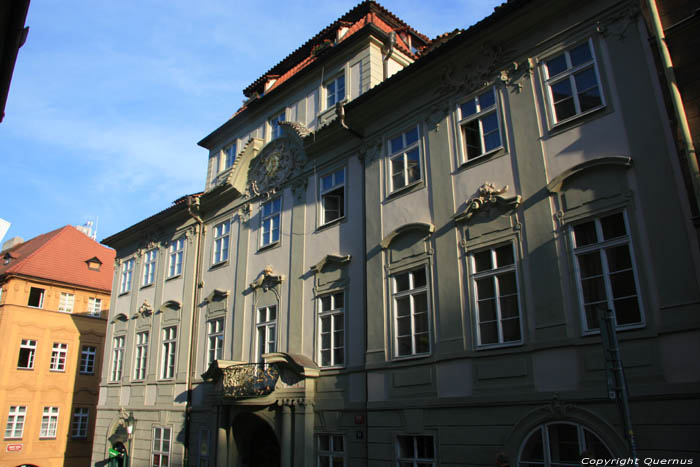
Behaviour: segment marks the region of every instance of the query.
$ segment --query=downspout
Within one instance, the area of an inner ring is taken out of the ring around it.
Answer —
[[[392,30],[389,34],[384,44],[383,53],[383,80],[386,80],[388,77],[388,59],[392,56],[396,42],[396,32]]]
[[[345,117],[344,102],[340,101],[336,103],[336,107],[335,109],[337,118],[342,128],[348,131],[356,137],[360,139],[363,138],[362,134],[353,129],[349,127],[345,121]]]
[[[666,42],[665,35],[658,10],[655,0],[645,0],[650,12],[652,32],[660,53],[660,57],[664,71],[674,112],[679,126],[682,146],[682,151],[687,163],[690,177],[693,187],[695,202],[698,209],[700,209],[700,170],[698,166],[698,161],[689,126],[682,98],[679,91],[671,57]]]
[[[202,255],[202,246],[204,235],[204,228],[202,218],[198,215],[199,207],[199,199],[191,195],[186,198],[188,215],[197,222],[197,246],[195,267],[192,312],[190,316],[190,346],[188,355],[186,380],[187,396],[185,415],[185,441],[184,466],[187,467],[189,462],[191,431],[192,389],[192,381],[194,377],[195,367],[194,363],[196,353],[198,334],[199,298],[200,290]]]

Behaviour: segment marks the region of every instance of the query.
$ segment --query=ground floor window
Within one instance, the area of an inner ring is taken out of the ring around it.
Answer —
[[[343,435],[333,434],[318,434],[317,437],[318,467],[341,467],[345,466],[345,451],[344,446],[345,444]]]
[[[162,427],[154,427],[153,435],[152,458],[151,467],[170,467],[170,455],[171,433],[170,428]]]
[[[538,427],[527,437],[521,448],[519,462],[519,467],[551,467],[578,466],[582,457],[587,457],[599,459],[609,459],[613,457],[610,451],[596,434],[581,425],[567,422],[558,422],[545,424]]]
[[[397,438],[397,467],[429,467],[436,466],[436,460],[434,440],[433,436],[429,435],[411,436],[399,435]]]

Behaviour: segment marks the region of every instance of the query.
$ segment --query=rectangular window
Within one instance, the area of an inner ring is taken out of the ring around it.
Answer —
[[[397,438],[397,464],[402,467],[421,467],[436,466],[436,456],[433,436],[426,435],[416,436],[409,436],[399,435]]]
[[[219,318],[217,319],[209,320],[207,323],[207,363],[210,364],[216,360],[221,359],[223,354],[224,330],[224,318]]]
[[[345,467],[345,444],[343,435],[331,434],[317,434],[317,448],[318,458],[317,465],[320,467]]]
[[[176,350],[177,327],[171,327],[163,328],[162,333],[162,345],[161,368],[161,379],[170,379],[174,377],[175,372]]]
[[[44,299],[45,289],[35,287],[31,287],[28,302],[28,306],[38,308],[42,308]]]
[[[101,316],[101,302],[102,302],[100,298],[89,297],[88,302],[88,313],[90,316],[99,317]]]
[[[591,331],[599,329],[598,316],[598,308],[612,309],[619,328],[641,326],[644,322],[638,294],[638,286],[626,216],[623,212],[606,215],[575,224],[570,229],[574,251],[579,297],[584,318],[584,331]]]
[[[344,100],[345,98],[345,79],[344,74],[338,75],[338,77],[327,83],[324,86],[326,98],[326,109],[332,108],[335,104]]]
[[[144,267],[142,285],[146,286],[154,283],[156,267],[157,257],[157,249],[153,249],[149,250],[145,253],[144,262]]]
[[[174,277],[182,273],[182,266],[184,247],[184,238],[179,238],[171,243],[169,247],[169,256],[168,277]]]
[[[135,260],[133,258],[128,260],[123,263],[122,268],[120,286],[120,293],[125,293],[131,291],[131,284]]]
[[[321,367],[343,366],[344,362],[345,332],[344,319],[344,292],[337,292],[330,294],[321,296],[319,300],[319,309],[318,316],[319,320],[318,353],[318,361]]]
[[[20,347],[18,360],[17,367],[23,369],[33,369],[37,345],[37,341],[29,339],[22,339]]]
[[[395,344],[395,356],[399,357],[429,353],[430,349],[428,289],[426,271],[425,266],[411,271],[395,275],[393,279],[394,334]]]
[[[23,429],[27,410],[25,406],[10,406],[9,410],[4,438],[7,439],[21,439],[23,435]]]
[[[199,446],[199,467],[209,467],[210,463],[210,450],[209,443],[210,433],[208,429],[200,429]]]
[[[272,306],[260,308],[257,311],[256,323],[257,337],[257,343],[256,362],[263,362],[262,355],[264,354],[274,352],[276,351],[276,306]]]
[[[280,240],[281,201],[280,197],[262,204],[261,209],[261,247],[276,243]]]
[[[480,251],[470,255],[472,278],[474,293],[477,340],[478,345],[486,345],[519,342],[521,338],[521,327],[518,288],[513,244],[508,244]]]
[[[146,376],[147,363],[149,339],[149,332],[146,331],[136,333],[136,343],[134,361],[134,380],[144,380]]]
[[[79,370],[81,374],[94,374],[95,370],[96,346],[82,346],[81,353],[80,366]]]
[[[279,122],[285,122],[285,112],[283,111],[279,114],[274,116],[269,119],[270,131],[270,139],[272,140],[276,139],[280,137],[282,133],[282,129]]]
[[[463,162],[479,157],[496,149],[502,147],[502,142],[496,94],[494,87],[482,93],[459,106],[459,121],[464,158]]]
[[[589,40],[581,44],[544,61],[545,82],[553,123],[558,123],[600,107],[604,105],[596,62],[591,41]]]
[[[56,438],[57,428],[58,425],[59,409],[58,407],[44,407],[43,412],[40,433],[40,438]]]
[[[67,344],[59,343],[54,343],[52,349],[50,364],[50,371],[65,371],[65,366],[67,354]]]
[[[112,367],[110,381],[119,381],[122,377],[125,336],[117,336],[113,338],[112,355]]]
[[[89,408],[75,408],[73,414],[71,426],[71,438],[76,439],[86,439],[88,434],[89,412]]]
[[[235,141],[233,143],[225,147],[223,150],[225,161],[225,165],[224,169],[231,168],[235,160],[237,153],[237,145]]]
[[[229,248],[229,242],[230,222],[226,221],[218,224],[214,227],[214,237],[213,260],[213,264],[218,264],[228,260]]]
[[[321,177],[320,182],[321,214],[321,225],[326,224],[340,218],[344,217],[345,202],[344,189],[345,169],[340,169],[336,171]]]
[[[389,165],[391,193],[395,191],[411,184],[421,179],[421,168],[418,126],[413,128],[389,140]]]
[[[74,303],[75,295],[69,293],[61,292],[58,311],[62,312],[71,313],[74,308]]]
[[[170,467],[170,456],[171,432],[170,428],[160,427],[154,427],[153,436],[153,443],[151,467]]]

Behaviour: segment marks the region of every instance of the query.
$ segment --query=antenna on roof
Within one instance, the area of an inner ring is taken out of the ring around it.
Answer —
[[[76,227],[76,228],[92,239],[96,241],[97,231],[97,222],[90,219],[88,219],[84,224]]]

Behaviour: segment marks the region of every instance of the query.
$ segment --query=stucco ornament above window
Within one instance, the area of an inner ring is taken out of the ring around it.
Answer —
[[[255,281],[250,284],[250,289],[255,290],[253,289],[261,288],[265,291],[274,287],[279,284],[284,280],[284,276],[279,274],[274,274],[271,266],[266,266],[262,273],[258,277]]]
[[[517,195],[510,197],[505,197],[501,195],[509,190],[508,184],[498,190],[495,185],[487,181],[478,189],[478,195],[470,199],[466,203],[467,207],[465,211],[454,216],[455,222],[467,222],[477,213],[496,207],[506,210],[511,210],[517,208],[521,201],[521,196]]]
[[[149,300],[145,300],[142,304],[137,310],[136,315],[135,313],[134,318],[136,318],[140,316],[145,317],[151,316],[150,315],[154,312],[153,308],[148,301]]]

